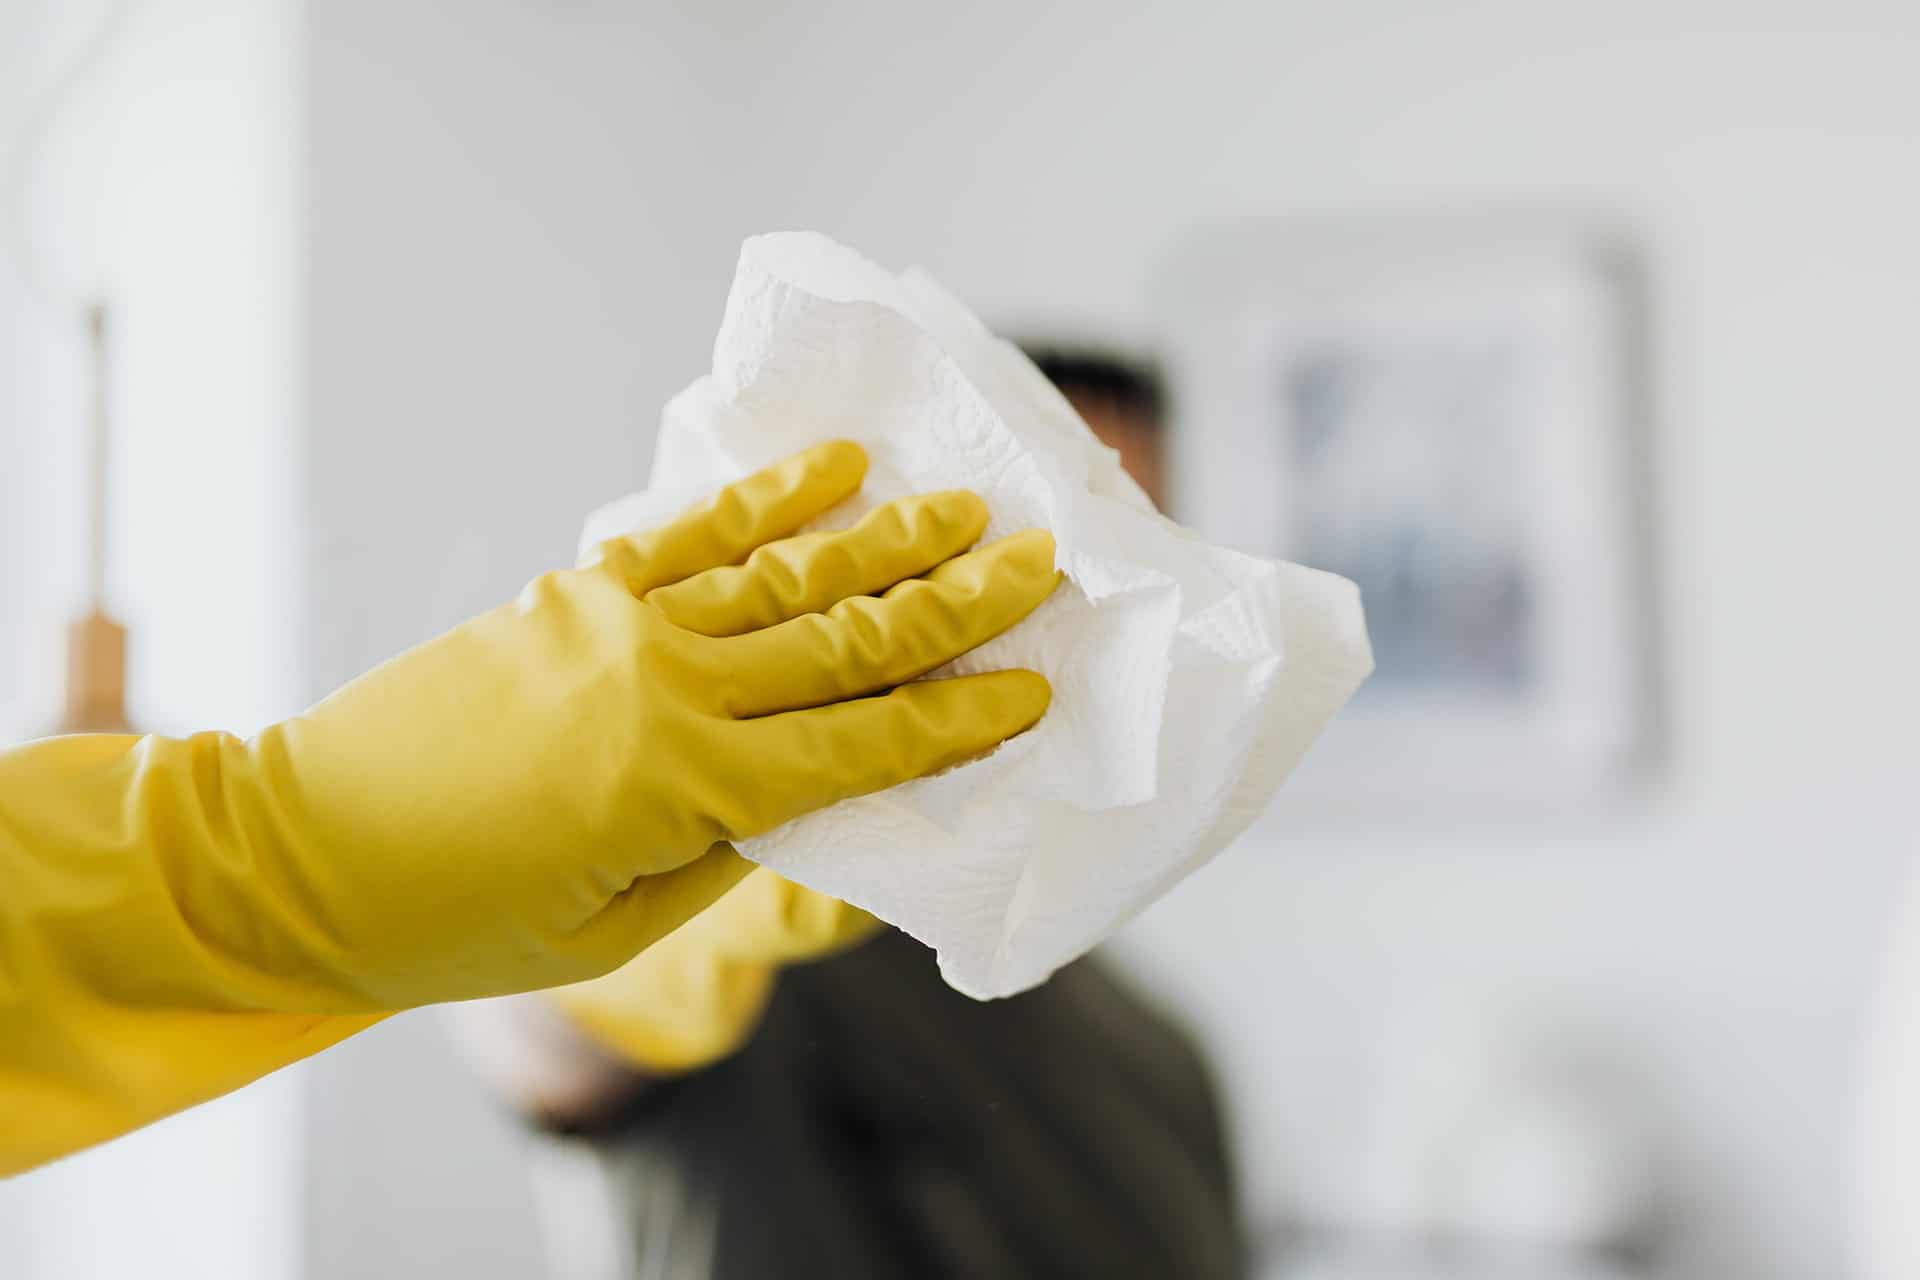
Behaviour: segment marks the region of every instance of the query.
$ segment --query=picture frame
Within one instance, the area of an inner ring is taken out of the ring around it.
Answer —
[[[1581,216],[1465,215],[1286,218],[1203,229],[1170,255],[1154,287],[1173,408],[1168,454],[1172,514],[1215,542],[1340,573],[1360,584],[1378,669],[1302,764],[1282,803],[1378,812],[1497,808],[1502,813],[1619,797],[1653,772],[1660,754],[1641,277],[1629,237]]]

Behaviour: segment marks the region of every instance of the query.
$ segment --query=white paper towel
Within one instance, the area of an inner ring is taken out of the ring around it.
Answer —
[[[667,405],[648,489],[590,516],[582,545],[660,522],[711,489],[811,444],[839,436],[860,442],[871,455],[865,490],[818,526],[845,527],[876,504],[911,493],[968,487],[984,496],[992,513],[987,540],[1034,525],[1053,530],[1066,583],[1029,620],[935,675],[1024,666],[1044,672],[1055,688],[1050,712],[1036,728],[979,762],[810,815],[740,845],[743,854],[803,884],[861,906],[935,948],[947,983],[979,999],[1030,988],[1098,942],[1230,842],[1263,807],[1317,733],[1372,669],[1357,589],[1330,574],[1208,546],[1162,516],[1034,366],[919,270],[895,276],[821,235],[785,232],[745,242],[714,351],[713,369]]]

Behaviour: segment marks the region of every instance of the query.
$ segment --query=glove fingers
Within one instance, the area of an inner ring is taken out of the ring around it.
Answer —
[[[913,680],[1011,628],[1045,600],[1059,580],[1053,566],[1054,539],[1044,530],[1029,530],[945,562],[924,577],[900,583],[881,597],[861,596],[843,600],[825,613],[812,613],[757,631],[716,641],[717,670],[724,673],[724,705],[734,716],[749,717],[821,705],[874,693]]]
[[[761,545],[743,564],[716,567],[648,593],[647,600],[679,627],[708,636],[734,636],[825,609],[848,597],[877,595],[899,582],[925,572],[968,548],[983,532],[989,515],[979,496],[962,490],[900,499],[875,509],[849,530],[801,535]]]
[[[793,762],[792,767],[768,771],[740,797],[728,829],[737,839],[755,835],[805,813],[947,768],[978,756],[1036,723],[1049,705],[1051,690],[1045,678],[1032,671],[1011,670],[907,684],[879,697],[856,699],[741,723],[736,727],[756,743],[756,758]]]
[[[586,567],[604,565],[612,569],[636,596],[717,566],[738,564],[760,545],[788,535],[857,491],[865,476],[867,461],[863,448],[849,441],[830,441],[802,451],[730,485],[657,529],[603,542],[588,559]]]
[[[880,927],[880,922],[861,909],[784,878],[764,866],[757,869],[718,903],[687,926],[686,933],[713,953],[737,960],[779,965],[820,958],[866,938]]]

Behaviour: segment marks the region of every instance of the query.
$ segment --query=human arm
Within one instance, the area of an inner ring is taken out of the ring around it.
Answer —
[[[986,521],[977,499],[948,494],[890,504],[847,533],[787,536],[859,487],[865,459],[854,445],[822,445],[744,481],[660,529],[605,544],[582,568],[542,576],[516,600],[366,674],[308,712],[251,738],[90,736],[53,739],[0,753],[0,1174],[30,1166],[218,1094],[339,1040],[397,1009],[576,982],[613,970],[715,901],[751,870],[728,843],[824,805],[956,763],[1033,724],[1047,704],[1045,681],[1024,671],[908,683],[1024,617],[1053,587],[1050,540],[1026,534],[962,555]]]

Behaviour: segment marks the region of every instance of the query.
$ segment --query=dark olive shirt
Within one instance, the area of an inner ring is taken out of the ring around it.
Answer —
[[[1006,1000],[978,1004],[943,985],[929,951],[891,933],[846,955],[787,972],[755,1038],[736,1056],[694,1075],[654,1086],[617,1124],[588,1138],[627,1217],[636,1280],[758,1280],[765,1277],[893,1278],[1164,1277],[1197,1280],[1241,1275],[1245,1261],[1220,1120],[1207,1070],[1188,1040],[1091,962],[1073,964],[1040,989]]]

